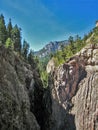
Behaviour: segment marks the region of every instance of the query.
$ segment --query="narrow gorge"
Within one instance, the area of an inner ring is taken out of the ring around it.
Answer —
[[[97,130],[98,128],[98,43],[94,47],[92,44],[88,44],[79,52],[72,57],[65,63],[57,68],[56,69],[50,61],[47,66],[50,71],[48,84],[48,88],[43,88],[43,85],[39,75],[39,72],[35,69],[34,69],[20,57],[14,52],[9,49],[7,49],[3,46],[0,46],[0,130]]]

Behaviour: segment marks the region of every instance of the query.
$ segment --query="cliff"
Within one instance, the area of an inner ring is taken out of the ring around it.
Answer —
[[[38,117],[39,119],[40,113],[37,116],[36,109],[38,113],[40,108],[41,111],[41,105],[37,106],[36,103],[39,104],[40,100],[42,100],[42,94],[43,90],[42,89],[42,85],[37,72],[35,74],[35,70],[33,70],[29,64],[23,61],[23,60],[18,54],[14,52],[9,49],[7,49],[3,46],[0,46],[0,130],[40,130],[40,125],[39,127],[40,121],[36,122]],[[35,94],[36,92],[37,89],[37,94]],[[40,98],[38,97],[39,95],[40,97]],[[37,77],[37,81],[36,79]]]
[[[72,57],[65,63],[57,68],[55,68],[53,60],[51,60],[47,66],[47,70],[49,67],[49,72],[51,72],[49,76],[49,83],[48,88],[44,89],[39,75],[38,70],[33,68],[25,61],[23,59],[20,55],[15,52],[5,48],[4,46],[0,46],[0,130],[97,130],[98,128],[98,44],[94,45],[93,44],[89,44],[78,53]]]
[[[49,118],[50,122],[48,130],[97,130],[98,128],[98,44],[94,45],[93,44],[89,44],[78,53],[72,57],[64,64],[60,66],[56,69],[52,70],[51,77],[50,75],[51,79],[49,85],[51,91],[52,109],[51,115]]]

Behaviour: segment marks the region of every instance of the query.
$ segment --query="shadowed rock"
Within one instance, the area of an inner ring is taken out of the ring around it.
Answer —
[[[0,130],[40,130],[40,128],[34,115],[31,111],[30,108],[31,104],[30,103],[30,99],[29,94],[31,90],[33,94],[34,86],[34,85],[32,81],[34,79],[32,70],[29,64],[25,63],[22,59],[10,50],[8,49],[6,49],[2,46],[0,46]],[[31,89],[32,87],[32,90]]]

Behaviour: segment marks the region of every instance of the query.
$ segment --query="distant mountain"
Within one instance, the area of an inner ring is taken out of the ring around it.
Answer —
[[[56,51],[61,49],[61,45],[67,46],[66,45],[68,44],[68,40],[63,40],[65,41],[57,41],[51,42],[46,45],[44,46],[46,47],[44,47],[38,51],[35,52],[35,55],[41,57],[41,58],[46,56],[52,53],[55,53]]]

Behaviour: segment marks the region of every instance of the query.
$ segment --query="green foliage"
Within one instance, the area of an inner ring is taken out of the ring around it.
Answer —
[[[88,37],[85,33],[84,37],[84,41],[85,41],[89,38]]]
[[[12,41],[11,38],[8,38],[6,41],[5,47],[7,48],[14,49],[14,46]]]
[[[63,52],[65,47],[64,44],[61,44],[61,49]]]
[[[6,30],[5,22],[4,17],[1,13],[0,18],[0,44],[5,44],[7,36],[5,35],[7,35]]]
[[[28,55],[28,61],[31,65],[33,58],[34,60],[34,53],[32,49],[31,49],[29,54]]]
[[[11,19],[9,19],[9,22],[7,26],[7,37],[11,38],[11,32],[13,27],[12,26]]]
[[[21,30],[16,24],[11,31],[11,38],[14,45],[14,50],[17,52],[21,53]]]
[[[70,44],[70,49],[73,54],[75,53],[75,49],[73,37],[71,35],[68,40]]]
[[[98,27],[96,27],[92,30],[94,31],[94,35],[97,36],[98,36]]]
[[[63,57],[64,55],[63,56],[64,52],[63,54],[64,50],[62,53],[62,51],[58,51],[54,54],[54,58],[55,66],[57,66],[63,63],[64,62],[64,58],[66,57]]]
[[[31,65],[33,69],[38,69],[38,71],[40,66],[39,62],[39,58],[36,56],[34,56],[34,51],[31,49],[28,55],[28,61],[30,65]]]
[[[96,48],[95,47],[98,42],[98,37],[97,39],[94,37],[93,36],[90,40],[92,47],[92,48]]]
[[[13,29],[12,25],[11,20],[10,18],[9,20],[9,22],[6,28],[4,17],[1,13],[0,18],[0,44],[2,44],[6,46],[7,47],[11,47],[12,49],[14,45],[14,51],[21,53],[21,30],[16,24]]]
[[[50,61],[51,55],[48,56],[44,57],[43,57],[39,59],[39,62],[37,62],[37,66],[39,70],[40,75],[43,85],[43,86],[45,89],[48,85],[48,73],[46,71],[46,67],[48,63],[49,59]],[[53,57],[53,54],[52,55]],[[37,58],[38,60],[38,57]]]
[[[68,40],[69,42],[69,44],[64,47],[65,46],[62,46],[60,51],[57,51],[54,55],[54,57],[55,65],[58,66],[61,64],[62,64],[66,61],[76,53],[81,50],[84,46],[85,44],[84,45],[84,40],[80,39],[82,38],[78,36],[80,35],[76,35],[74,39],[71,35]]]
[[[49,58],[50,56],[50,60],[53,56],[53,53],[50,53]]]
[[[52,58],[50,57],[54,55],[50,55],[48,56],[47,56],[40,58],[40,63],[42,67],[42,68],[46,69],[46,67],[48,63],[48,61]]]
[[[28,55],[30,45],[29,47],[29,44],[27,43],[28,42],[24,40],[23,43],[22,54],[25,59],[27,59]]]
[[[89,38],[90,40],[90,44],[93,44],[92,48],[93,47],[97,46],[96,45],[97,42],[98,44],[98,27],[95,27],[92,32],[91,30],[87,35],[86,34],[82,40],[81,37],[78,35],[74,36],[76,37],[74,39],[71,35],[68,40],[69,41],[69,45],[65,46],[66,47],[62,46],[61,45],[61,50],[56,52],[54,55],[55,65],[58,66],[66,61],[76,53],[80,51],[86,44],[86,42]]]
[[[29,51],[29,49],[30,47],[28,42],[24,40],[23,42],[23,46],[22,47],[21,40],[21,30],[16,24],[13,28],[10,18],[7,27],[5,26],[5,22],[4,17],[1,13],[0,18],[0,44],[6,45],[4,46],[7,48],[9,48],[17,52],[30,64],[33,69],[38,71],[39,69],[40,76],[44,87],[47,87],[48,85],[48,75],[46,71],[46,67],[48,62],[50,59],[51,58],[53,58],[55,62],[55,66],[58,66],[66,61],[76,53],[79,51],[86,45],[87,41],[90,41],[90,44],[92,44],[92,47],[95,47],[98,42],[98,27],[96,27],[86,35],[85,35],[83,39],[78,35],[75,36],[75,38],[71,36],[68,39],[69,44],[65,46],[61,43],[61,50],[60,50],[53,54],[51,54],[48,56],[44,57],[39,60],[40,59],[36,56],[34,56],[34,51],[32,50]],[[40,55],[41,54],[47,50],[44,48],[40,51]]]
[[[74,41],[72,36],[69,36],[68,40],[71,45]]]
[[[44,70],[45,71],[41,71],[41,78],[43,85],[44,88],[48,87],[48,73]]]

